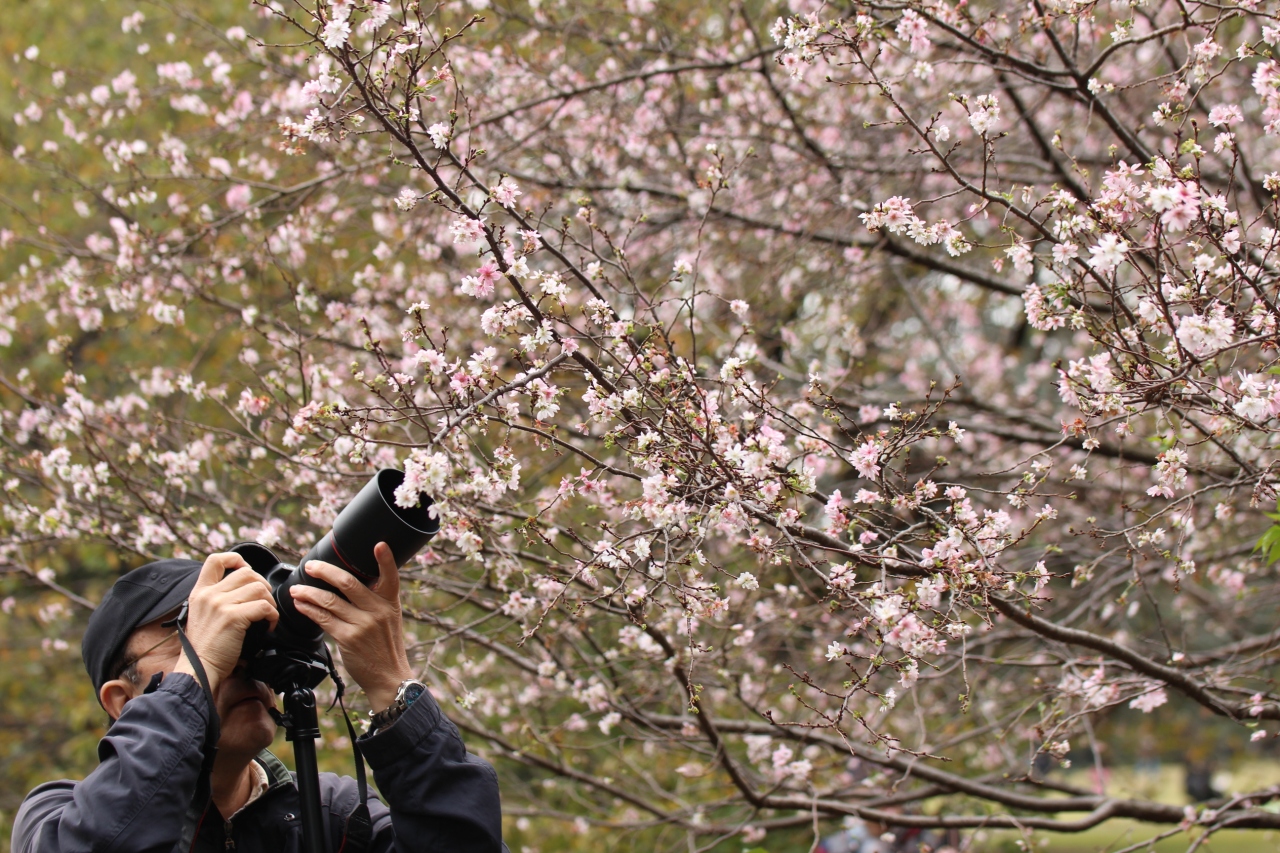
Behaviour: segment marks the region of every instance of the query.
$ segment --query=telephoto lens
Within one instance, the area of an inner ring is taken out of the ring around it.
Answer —
[[[306,574],[305,565],[312,560],[325,561],[347,571],[367,586],[378,580],[380,572],[373,550],[377,542],[387,542],[399,569],[423,548],[439,530],[439,521],[430,512],[433,500],[422,493],[417,507],[405,508],[395,504],[395,491],[404,483],[405,473],[394,469],[381,469],[336,517],[332,529],[314,545],[296,566],[282,563],[271,550],[257,543],[243,543],[232,547],[254,570],[265,577],[272,588],[280,618],[273,632],[265,621],[256,624],[247,632],[242,656],[249,662],[250,676],[274,686],[272,676],[281,652],[294,652],[312,656],[321,654],[322,631],[312,620],[296,610],[289,589],[298,584],[339,592],[331,585]]]
[[[394,469],[382,469],[338,515],[331,531],[312,547],[288,576],[274,591],[280,614],[280,624],[286,632],[304,640],[318,638],[322,632],[311,620],[297,611],[289,590],[295,583],[336,591],[332,586],[305,574],[305,565],[312,560],[328,562],[351,573],[367,586],[375,582],[380,574],[374,551],[375,544],[384,541],[390,546],[397,568],[401,567],[426,546],[439,529],[439,521],[430,514],[431,498],[420,494],[419,506],[407,509],[395,503],[395,491],[404,481],[404,473]]]

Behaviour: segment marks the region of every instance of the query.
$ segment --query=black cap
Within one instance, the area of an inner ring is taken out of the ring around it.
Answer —
[[[90,617],[82,642],[82,658],[96,691],[114,675],[108,670],[127,645],[130,636],[138,628],[176,609],[187,599],[197,580],[201,564],[194,561],[182,559],[167,559],[146,564],[120,577],[108,592]]]

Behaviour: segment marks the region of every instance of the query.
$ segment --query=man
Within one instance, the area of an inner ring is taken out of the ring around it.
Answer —
[[[845,818],[845,828],[821,840],[814,849],[814,853],[933,853],[956,853],[960,841],[957,832],[913,827],[893,827],[886,824],[853,818]],[[901,808],[890,806],[888,811],[901,812]]]
[[[81,782],[61,781],[39,786],[26,798],[14,821],[12,853],[238,851],[302,851],[299,796],[293,777],[268,751],[277,727],[269,713],[274,697],[262,683],[248,680],[240,651],[246,631],[254,622],[279,620],[269,584],[236,553],[219,553],[204,561],[164,560],[135,569],[118,580],[89,621],[82,647],[86,667],[112,724],[99,746],[100,766]],[[359,801],[354,779],[321,773],[323,809],[333,853],[433,851],[503,852],[498,784],[493,767],[466,752],[458,732],[423,685],[414,681],[404,646],[397,571],[390,548],[382,542],[375,549],[381,577],[371,590],[334,565],[313,560],[304,568],[311,577],[331,583],[342,595],[299,584],[290,589],[296,608],[334,638],[350,676],[362,687],[376,716],[373,730],[359,740],[385,804],[371,795],[372,839],[347,822]],[[200,779],[211,704],[170,620],[187,601],[186,637],[205,673],[220,727],[216,756],[205,784]],[[210,792],[206,802],[197,802],[197,790]]]

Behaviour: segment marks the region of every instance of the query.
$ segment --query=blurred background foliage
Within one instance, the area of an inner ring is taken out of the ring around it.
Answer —
[[[0,851],[8,851],[12,818],[27,791],[43,781],[59,778],[81,778],[96,766],[96,743],[105,730],[105,715],[99,708],[80,661],[79,644],[87,608],[24,575],[0,574],[0,775]],[[149,17],[169,21],[178,48],[196,25],[187,11],[164,4],[94,0],[66,3],[49,0],[9,0],[3,4],[4,21],[0,31],[0,157],[0,221],[9,226],[21,199],[24,210],[39,209],[49,234],[85,236],[89,228],[59,196],[101,176],[107,165],[95,155],[78,158],[79,172],[58,175],[18,166],[10,155],[17,144],[12,116],[30,99],[23,87],[30,65],[20,75],[16,70],[26,48],[38,44],[43,65],[66,69],[71,85],[109,80],[136,50],[136,43],[121,39],[121,20],[142,6]],[[115,356],[131,363],[152,344],[144,328],[130,327],[88,332],[65,352],[54,355],[20,334],[6,353],[6,367],[26,368],[41,386],[58,381],[72,359],[77,370],[99,381],[111,378]],[[110,549],[87,542],[71,549],[45,554],[40,563],[55,570],[61,583],[76,596],[95,603],[118,574],[134,566]],[[179,114],[164,110],[123,117],[140,138],[159,138],[162,131],[182,132],[174,123]],[[248,13],[248,3],[217,0],[200,4],[200,13],[208,22],[225,28]],[[12,247],[0,255],[0,276],[7,275],[27,260],[26,253]],[[191,352],[166,352],[172,363],[190,362],[201,337],[216,341],[196,320]],[[205,354],[219,370],[236,363],[215,352]],[[326,757],[340,771],[343,753],[327,752]],[[288,756],[289,748],[281,739],[278,751]]]

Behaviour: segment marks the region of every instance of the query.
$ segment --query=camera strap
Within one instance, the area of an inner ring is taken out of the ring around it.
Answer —
[[[358,802],[346,819],[342,843],[337,853],[361,853],[369,849],[373,838],[372,821],[368,806],[368,789],[366,767],[354,728],[344,702],[345,684],[338,672],[327,644],[323,644],[329,674],[336,687],[335,701],[339,706],[347,728],[355,762],[358,797]]]
[[[196,787],[192,800],[190,812],[202,816],[211,798],[211,775],[218,748],[220,736],[220,720],[206,671],[185,630],[188,614],[188,602],[184,603],[178,615],[172,622],[163,623],[164,627],[175,626],[184,653],[188,659],[205,696],[208,705],[209,719],[203,746],[203,756]],[[178,850],[190,849],[199,824],[186,820]]]

